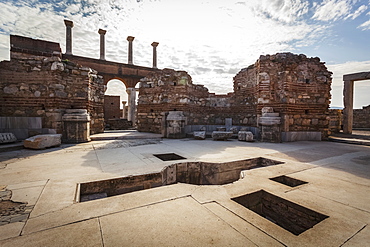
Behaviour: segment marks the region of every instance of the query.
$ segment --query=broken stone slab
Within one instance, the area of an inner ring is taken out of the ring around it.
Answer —
[[[195,131],[193,132],[194,138],[194,139],[201,140],[205,140],[206,138],[206,131]]]
[[[216,130],[219,131],[226,131],[226,127],[216,127]]]
[[[9,143],[16,142],[17,140],[16,136],[12,133],[0,133],[0,144],[3,143]]]
[[[24,140],[24,146],[25,148],[36,149],[44,149],[49,147],[53,147],[61,145],[61,134],[47,134],[45,135],[37,135]]]
[[[232,137],[233,133],[234,132],[224,131],[214,131],[213,130],[212,135],[213,140],[222,140],[226,141],[228,139]]]
[[[238,132],[238,128],[236,127],[232,127],[228,130],[234,133],[232,134],[237,134]]]
[[[238,134],[238,139],[239,141],[243,141],[252,142],[253,140],[253,133],[249,131],[239,131]]]

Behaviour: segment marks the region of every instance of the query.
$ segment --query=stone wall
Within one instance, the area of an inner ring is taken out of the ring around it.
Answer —
[[[120,96],[105,95],[104,98],[104,118],[106,122],[109,119],[119,119],[122,115],[122,114],[120,110]]]
[[[304,54],[298,55],[290,53],[280,53],[273,55],[260,56],[254,65],[240,71],[234,78],[235,101],[246,106],[246,113],[250,110],[260,116],[262,107],[272,107],[274,111],[279,113],[282,118],[282,132],[295,131],[321,131],[324,138],[328,135],[328,127],[329,123],[328,108],[330,103],[331,75],[324,64],[319,58],[307,58]]]
[[[101,76],[97,75],[97,71],[79,65],[67,60],[61,60],[61,52],[59,44],[51,42],[11,35],[11,60],[0,62],[0,99],[1,103],[0,114],[3,117],[40,117],[42,120],[42,128],[54,130],[57,133],[62,133],[62,116],[65,112],[65,109],[87,109],[91,117],[91,133],[98,133],[103,131],[104,119],[103,107],[104,93],[105,86]]]
[[[319,58],[308,58],[304,55],[297,55],[290,53],[279,53],[274,55],[261,56],[254,64],[240,71],[234,78],[234,92],[226,95],[217,95],[209,93],[207,88],[202,85],[192,84],[191,78],[186,72],[167,69],[149,74],[146,78],[141,80],[138,105],[138,130],[160,133],[163,128],[165,115],[169,111],[183,111],[187,119],[187,125],[218,125],[225,124],[225,118],[232,118],[232,125],[258,126],[258,119],[261,115],[262,107],[271,107],[282,117],[281,132],[320,132],[325,139],[329,132],[329,114],[328,110],[330,102],[331,73]]]
[[[353,112],[353,128],[370,128],[370,105],[365,107],[364,107],[361,109],[354,109]]]
[[[234,125],[246,124],[254,121],[249,121],[249,118],[256,118],[251,113],[248,119],[248,114],[244,112],[239,108],[233,106],[233,92],[226,95],[216,95],[207,91],[209,90],[202,85],[192,84],[192,78],[184,71],[177,71],[170,69],[165,69],[161,71],[153,73],[141,80],[139,93],[137,122],[139,131],[145,131],[157,133],[162,133],[166,114],[170,111],[183,111],[187,119],[186,125],[225,125],[225,118],[232,118]]]
[[[329,112],[330,121],[329,124],[329,128],[331,133],[339,133],[342,128],[343,112],[343,110],[337,109],[330,109]]]

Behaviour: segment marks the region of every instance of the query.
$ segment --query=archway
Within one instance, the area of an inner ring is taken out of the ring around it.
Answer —
[[[358,73],[343,75],[344,87],[343,93],[344,99],[343,123],[343,133],[348,134],[352,134],[353,120],[353,104],[354,86],[354,82],[357,81],[366,80],[370,79],[370,72],[362,72]]]
[[[110,119],[116,119],[120,118],[127,119],[127,104],[128,95],[126,91],[126,87],[125,83],[121,80],[117,79],[112,79],[107,82],[107,86],[104,97],[104,115],[105,120]]]

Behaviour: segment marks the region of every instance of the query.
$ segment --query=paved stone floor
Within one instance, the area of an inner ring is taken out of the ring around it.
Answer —
[[[76,145],[68,145],[39,151],[31,150],[20,150],[0,153],[0,192],[4,197],[27,205],[13,210],[12,217],[7,217],[3,211],[0,217],[0,246],[212,246],[367,246],[370,242],[370,147],[366,146],[329,142],[298,142],[277,144],[256,142],[251,143],[235,141],[213,141],[209,139],[202,141],[188,139],[176,140],[144,139],[137,140],[102,140]],[[159,153],[175,153],[185,157],[187,161],[201,161],[218,163],[260,157],[281,161],[283,164],[243,171],[240,180],[226,185],[195,185],[179,183],[76,204],[77,183],[157,172],[168,165],[185,161],[162,161],[152,155]],[[311,209],[329,217],[297,236],[232,200],[237,197],[254,192],[263,190],[281,198]],[[309,182],[293,188],[268,179],[282,175]]]

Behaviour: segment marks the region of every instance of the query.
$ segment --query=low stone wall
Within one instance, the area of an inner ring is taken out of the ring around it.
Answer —
[[[128,119],[107,119],[105,123],[105,129],[110,130],[124,130],[131,129],[132,127],[132,122],[127,120]]]
[[[370,105],[365,107],[364,107],[361,109],[354,109],[353,112],[353,128],[363,129],[364,128],[370,128]]]

